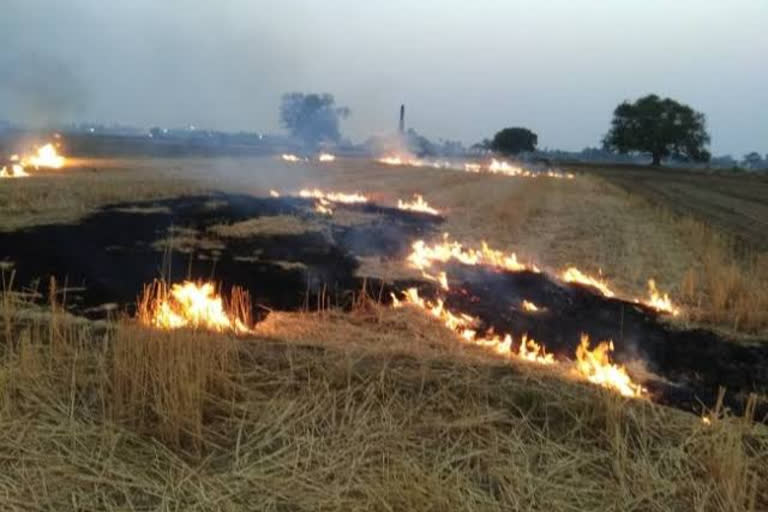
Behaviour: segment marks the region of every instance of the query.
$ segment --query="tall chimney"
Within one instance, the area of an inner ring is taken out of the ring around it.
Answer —
[[[405,105],[401,104],[400,110],[399,127],[399,131],[400,133],[404,133],[405,127]]]

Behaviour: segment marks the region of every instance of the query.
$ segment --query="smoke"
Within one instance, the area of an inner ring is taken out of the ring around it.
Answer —
[[[440,139],[436,142],[429,139],[412,128],[408,128],[407,132],[373,136],[367,139],[364,144],[368,152],[374,155],[396,155],[408,159],[431,157],[442,157],[463,158],[467,151],[461,142]]]
[[[328,93],[318,94],[306,94],[295,92],[283,94],[280,106],[280,118],[282,126],[288,130],[295,137],[303,141],[307,148],[314,148],[324,142],[338,143],[341,138],[340,121],[350,115],[350,109],[346,107],[336,107],[334,95]]]
[[[29,51],[16,51],[12,54],[0,55],[0,115],[24,125],[35,127],[43,127],[58,123],[71,121],[75,117],[83,112],[85,106],[86,92],[77,75],[60,59],[31,50]]]

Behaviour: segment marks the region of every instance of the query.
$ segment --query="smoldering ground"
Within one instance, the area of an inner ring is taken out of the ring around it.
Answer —
[[[768,349],[738,346],[703,330],[679,330],[666,324],[655,311],[631,302],[608,298],[587,287],[557,282],[544,273],[498,271],[476,266],[450,265],[451,291],[441,293],[433,283],[416,279],[381,281],[375,276],[358,276],[359,257],[372,257],[402,262],[414,240],[438,235],[440,218],[374,205],[336,205],[340,208],[369,215],[374,219],[351,225],[337,225],[332,218],[319,217],[312,212],[313,201],[297,198],[262,198],[242,195],[216,194],[202,196],[108,206],[77,224],[42,226],[0,234],[1,259],[14,262],[15,282],[27,289],[36,289],[45,297],[46,276],[55,276],[67,291],[68,308],[78,313],[99,317],[102,303],[115,303],[130,313],[144,284],[161,275],[174,282],[185,278],[215,280],[225,288],[235,285],[245,287],[253,294],[256,318],[262,318],[269,309],[298,310],[308,307],[308,297],[323,294],[336,306],[349,307],[355,294],[361,291],[364,280],[385,298],[410,286],[418,286],[426,297],[445,294],[447,307],[470,314],[481,320],[481,328],[528,335],[542,342],[559,357],[571,359],[582,332],[596,340],[614,339],[616,359],[621,362],[644,361],[650,371],[661,377],[646,383],[657,401],[689,410],[700,410],[701,404],[713,405],[719,384],[727,381],[731,389],[725,404],[737,411],[741,410],[745,394],[768,387]],[[235,238],[218,235],[213,226],[231,226],[250,219],[266,219],[292,215],[314,228],[296,234],[264,233]],[[533,313],[520,307],[523,299],[534,301],[542,310]],[[757,417],[767,413],[761,405]]]

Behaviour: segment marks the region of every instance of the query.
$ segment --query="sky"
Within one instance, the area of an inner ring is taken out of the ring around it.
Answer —
[[[768,153],[768,0],[611,0],[471,0],[318,0],[133,0],[126,2],[95,0],[0,0],[0,119],[32,124],[79,121],[170,127],[193,125],[210,129],[279,132],[278,105],[284,91],[330,92],[353,113],[342,125],[343,134],[355,141],[396,130],[400,103],[406,103],[406,125],[429,137],[474,143],[506,126],[527,126],[539,135],[539,147],[572,150],[599,145],[617,103],[651,93],[676,99],[706,114],[714,154]]]

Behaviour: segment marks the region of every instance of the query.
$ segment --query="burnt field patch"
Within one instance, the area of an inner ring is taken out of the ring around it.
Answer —
[[[762,342],[749,346],[731,342],[710,331],[702,329],[681,329],[668,322],[656,311],[644,305],[604,296],[584,285],[554,281],[547,273],[498,271],[482,267],[454,264],[448,269],[452,279],[450,292],[442,292],[448,310],[468,312],[481,320],[480,330],[492,329],[496,332],[524,333],[545,345],[549,351],[563,358],[572,358],[582,333],[594,340],[612,340],[615,347],[613,359],[628,365],[639,362],[655,376],[644,382],[656,402],[699,412],[715,403],[720,385],[727,388],[725,404],[735,411],[742,411],[749,392],[764,396],[768,391],[768,346]],[[763,399],[756,416],[768,421],[768,403]],[[434,285],[420,286],[425,297],[434,297]],[[538,307],[538,311],[527,311],[522,301],[530,301]]]
[[[333,306],[348,307],[365,282],[357,273],[360,257],[375,257],[403,264],[414,240],[439,236],[441,218],[370,204],[336,205],[349,218],[359,214],[359,222],[335,223],[335,216],[319,215],[313,211],[314,200],[291,197],[267,198],[218,193],[191,197],[117,204],[105,207],[76,224],[39,226],[0,234],[0,261],[13,262],[15,286],[36,289],[44,298],[49,276],[67,285],[66,305],[73,312],[91,317],[103,316],[103,304],[115,304],[132,315],[143,285],[162,275],[171,282],[187,279],[213,280],[226,288],[237,285],[249,291],[255,306],[254,318],[261,318],[271,309],[295,311],[307,308],[311,298],[323,294]],[[640,361],[656,376],[644,382],[656,401],[689,410],[712,406],[719,386],[728,386],[727,406],[740,412],[748,392],[765,394],[768,384],[768,345],[753,347],[732,344],[705,330],[680,330],[669,325],[653,310],[634,303],[603,296],[589,288],[555,280],[545,273],[496,271],[479,266],[455,265],[448,267],[453,285],[448,293],[439,292],[435,283],[418,279],[383,282],[368,278],[369,286],[382,289],[382,298],[414,285],[428,297],[444,294],[447,307],[480,318],[480,328],[533,337],[559,358],[572,358],[582,332],[594,340],[613,339],[617,361],[625,363]],[[280,229],[238,232],[237,236],[226,236],[227,229],[257,219],[264,222],[292,217],[308,227],[280,233]],[[521,306],[524,300],[535,303],[541,310],[528,312]],[[758,409],[759,419],[768,416],[768,408],[764,402]]]
[[[265,198],[228,194],[214,194],[157,201],[126,203],[109,206],[75,224],[41,226],[0,234],[0,260],[13,265],[16,284],[45,294],[49,276],[66,285],[68,306],[75,312],[86,313],[106,303],[116,303],[130,312],[144,284],[162,275],[171,282],[186,279],[207,279],[216,281],[226,288],[236,285],[249,289],[256,304],[278,309],[295,310],[303,307],[307,294],[323,290],[337,301],[333,304],[344,305],[347,293],[360,288],[361,280],[354,275],[358,265],[355,256],[375,254],[385,258],[400,258],[407,252],[412,239],[429,235],[441,219],[373,205],[345,205],[344,209],[376,215],[378,221],[341,226],[312,212],[313,201],[299,198]],[[313,223],[314,228],[301,233],[267,233],[233,237],[218,236],[212,227],[230,225],[256,218],[264,219],[295,215],[301,222]]]

